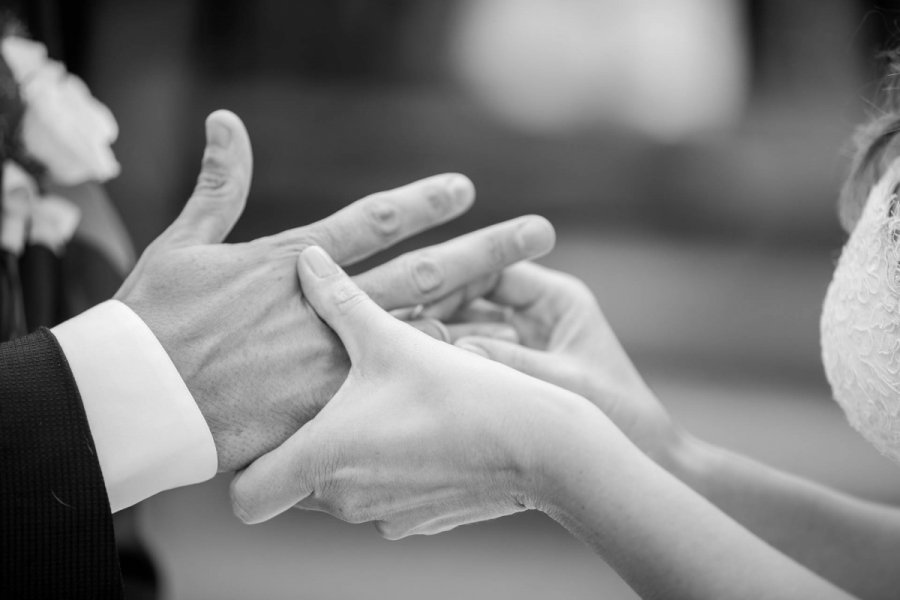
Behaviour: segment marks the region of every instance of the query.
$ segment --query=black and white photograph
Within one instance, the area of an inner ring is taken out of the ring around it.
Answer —
[[[900,0],[0,0],[0,600],[57,600],[897,600],[900,596]]]

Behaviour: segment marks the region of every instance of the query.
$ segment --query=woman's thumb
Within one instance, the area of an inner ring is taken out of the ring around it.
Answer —
[[[336,333],[346,348],[352,361],[359,356],[364,344],[379,339],[374,330],[379,329],[386,323],[393,323],[394,319],[374,303],[331,258],[323,249],[317,246],[310,246],[301,253],[298,259],[297,268],[302,289],[309,303],[318,314]]]

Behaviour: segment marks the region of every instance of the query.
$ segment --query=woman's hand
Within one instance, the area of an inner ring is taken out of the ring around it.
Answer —
[[[447,320],[458,346],[574,392],[592,401],[639,447],[657,461],[665,465],[684,436],[643,380],[625,352],[605,318],[592,292],[579,280],[569,275],[530,263],[520,263],[505,269],[485,297],[459,310]],[[519,344],[492,336],[490,323],[498,318],[512,325],[518,336]],[[423,311],[427,315],[446,318],[444,305],[436,305]],[[460,337],[465,331],[474,334]]]
[[[347,380],[321,412],[278,448],[256,460],[232,482],[231,495],[236,514],[246,522],[260,522],[294,506],[325,511],[349,522],[375,521],[383,536],[394,539],[413,534],[428,534],[534,507],[541,509],[597,551],[644,597],[689,598],[848,598],[844,594],[757,539],[642,454],[589,402],[564,390],[437,341],[388,315],[357,287],[322,250],[314,246],[301,253],[298,267],[303,290],[313,307],[345,344],[352,365]]]
[[[265,521],[292,506],[324,511],[348,522],[374,521],[386,538],[435,533],[461,525],[521,511],[540,502],[541,462],[565,444],[565,424],[607,419],[583,398],[435,340],[385,313],[317,246],[302,252],[298,268],[303,291],[311,305],[344,342],[352,367],[344,384],[321,412],[280,447],[259,458],[235,478],[231,490],[235,511],[247,523]]]

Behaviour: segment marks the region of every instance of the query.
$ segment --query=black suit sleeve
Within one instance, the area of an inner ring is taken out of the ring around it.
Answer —
[[[0,345],[0,598],[122,598],[122,587],[110,508],[94,445],[78,390],[65,357],[56,340],[48,330],[42,329],[32,335]]]

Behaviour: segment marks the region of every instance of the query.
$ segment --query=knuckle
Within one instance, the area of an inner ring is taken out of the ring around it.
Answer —
[[[365,523],[371,520],[367,503],[363,501],[358,494],[349,494],[342,498],[340,502],[333,506],[334,516],[348,523],[355,524]]]
[[[567,275],[567,287],[572,295],[582,301],[589,301],[593,302],[594,298],[592,290],[580,279],[571,275]]]
[[[396,235],[400,228],[401,224],[401,218],[396,206],[389,200],[381,196],[376,195],[365,202],[364,208],[364,212],[368,218],[372,230],[379,236],[385,238],[390,238]]]
[[[241,187],[237,179],[226,167],[226,166],[211,153],[207,153],[204,157],[201,169],[195,188],[197,192],[203,192],[204,194],[218,196],[229,196],[241,191]]]
[[[280,248],[290,254],[300,253],[309,246],[319,246],[326,250],[330,254],[334,252],[334,237],[328,228],[317,225],[310,225],[299,231],[287,232],[274,238],[275,246]]]
[[[450,191],[444,187],[438,186],[433,184],[426,187],[423,194],[429,207],[438,215],[443,215],[451,211],[453,204],[453,198]]]
[[[366,294],[348,279],[343,279],[337,282],[332,291],[331,297],[334,305],[339,310],[341,314],[345,314],[351,310],[357,305],[366,299]]]
[[[425,295],[431,294],[438,290],[444,283],[444,274],[439,264],[434,260],[426,256],[422,256],[409,259],[409,272],[415,288],[420,294]]]
[[[564,291],[567,295],[574,296],[592,295],[592,293],[585,283],[577,277],[568,273],[562,272],[555,272],[552,279],[553,287],[560,290]]]
[[[375,521],[373,524],[376,530],[381,537],[387,539],[388,524],[384,521]]]
[[[204,171],[199,174],[195,189],[197,193],[201,193],[204,195],[218,197],[231,197],[239,191],[239,187],[232,177],[222,173]]]
[[[385,540],[394,541],[399,540],[406,536],[405,530],[390,522],[381,520],[383,521],[375,521],[374,523],[376,530]]]

